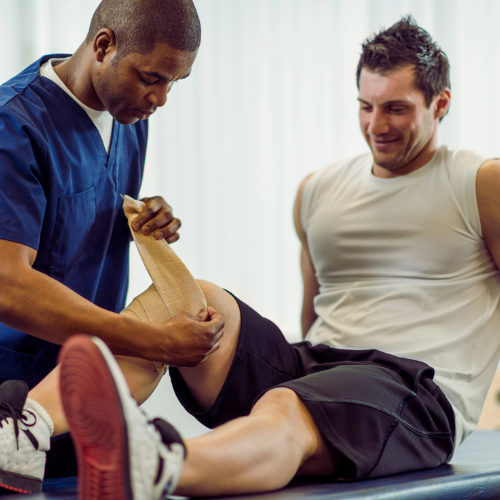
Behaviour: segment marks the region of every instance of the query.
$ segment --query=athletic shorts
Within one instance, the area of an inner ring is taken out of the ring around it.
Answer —
[[[276,387],[286,387],[292,389],[307,407],[326,443],[345,458],[333,479],[346,481],[380,477],[439,466],[450,460],[453,453],[455,428],[453,411],[449,402],[439,387],[433,382],[434,370],[423,362],[398,357],[375,350],[354,350],[334,348],[321,344],[313,346],[308,342],[289,344],[276,325],[236,298],[241,312],[241,329],[237,351],[226,380],[215,402],[208,411],[202,411],[191,395],[178,370],[170,367],[170,374],[175,392],[184,408],[206,427],[213,428],[235,418],[248,415],[255,402],[267,391]]]

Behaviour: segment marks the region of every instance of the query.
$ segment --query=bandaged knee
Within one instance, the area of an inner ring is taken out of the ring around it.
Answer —
[[[140,231],[132,230],[132,224],[146,205],[142,202],[125,195],[123,206],[132,235],[144,264],[153,282],[147,290],[135,298],[121,313],[130,317],[155,324],[160,324],[167,321],[180,311],[186,311],[196,315],[203,309],[207,308],[206,300],[202,291],[191,273],[164,239],[157,240],[153,234],[145,235]],[[166,365],[155,362],[155,367],[161,373],[165,373]]]

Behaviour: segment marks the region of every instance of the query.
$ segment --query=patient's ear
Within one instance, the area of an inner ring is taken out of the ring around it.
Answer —
[[[446,88],[434,99],[434,105],[435,109],[434,114],[435,119],[441,119],[447,112],[449,108],[451,100],[451,94],[450,89]]]

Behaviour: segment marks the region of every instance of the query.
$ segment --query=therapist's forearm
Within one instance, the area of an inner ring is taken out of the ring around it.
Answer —
[[[71,335],[77,333],[84,333],[100,337],[106,342],[115,354],[143,357],[143,344],[138,340],[151,326],[100,308],[71,290],[64,285],[25,264],[20,264],[0,270],[0,321],[11,327],[52,343],[61,344]]]
[[[17,243],[0,239],[0,322],[33,336],[57,344],[62,344],[71,334],[82,333],[94,335],[104,340],[115,354],[162,362],[170,366],[193,367],[204,361],[206,357],[217,349],[223,333],[224,321],[213,308],[202,309],[196,314],[181,311],[164,324],[152,324],[107,311],[98,307],[50,277],[33,269],[37,254],[33,248]]]

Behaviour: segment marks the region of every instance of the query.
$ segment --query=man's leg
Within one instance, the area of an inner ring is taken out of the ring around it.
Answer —
[[[139,405],[145,402],[151,395],[161,379],[160,375],[151,361],[136,358],[120,356],[116,356],[119,365],[124,374],[130,389],[132,395]],[[28,393],[28,397],[34,400],[44,408],[52,419],[54,426],[53,436],[57,436],[68,432],[69,428],[63,409],[61,399],[59,385],[59,366],[58,366]]]
[[[238,494],[273,490],[286,486],[295,475],[334,476],[342,456],[327,446],[310,413],[294,391],[287,388],[276,388],[265,393],[253,407],[249,415],[238,418],[218,427],[211,433],[186,441],[187,455],[176,494],[192,496]],[[195,368],[183,368],[179,370],[192,396],[202,410],[207,411],[215,401],[226,379],[236,354],[241,327],[241,317],[239,307],[234,297],[210,282],[198,281],[209,305],[217,310],[225,321],[224,335],[220,349],[211,355],[206,362]]]
[[[207,304],[218,312],[225,321],[224,334],[220,342],[220,348],[209,356],[205,362],[195,368],[178,368],[192,396],[203,410],[208,410],[216,399],[227,377],[237,350],[241,324],[241,317],[238,305],[233,296],[218,286],[204,280],[197,280],[207,300]]]
[[[217,428],[211,433],[186,441],[187,456],[175,494],[187,496],[241,494],[274,490],[286,486],[295,475],[322,476],[334,476],[342,457],[328,449],[316,425],[307,409],[295,393],[287,388],[277,388],[269,391],[255,404],[250,415],[233,420]]]
[[[235,360],[221,393],[211,408],[197,400],[193,403],[178,377],[173,377],[174,387],[185,407],[201,421],[212,428],[223,422],[213,433],[186,442],[188,452],[176,493],[187,495],[216,495],[250,493],[280,488],[296,475],[326,476],[352,480],[379,477],[438,466],[447,461],[453,452],[454,416],[450,403],[431,379],[433,372],[427,365],[415,360],[400,358],[374,350],[335,349],[322,344],[312,347],[305,342],[290,346],[274,326],[243,304],[239,303],[242,315],[241,330]],[[241,410],[248,401],[259,398],[252,408]],[[244,416],[235,419],[234,406]]]

